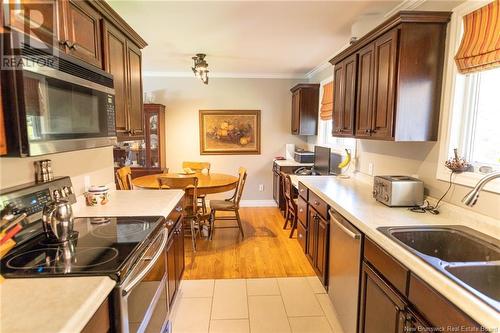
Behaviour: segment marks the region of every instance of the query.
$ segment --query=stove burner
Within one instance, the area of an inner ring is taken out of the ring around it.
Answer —
[[[118,234],[122,238],[126,238],[138,234],[143,233],[148,230],[149,230],[150,224],[149,222],[138,220],[128,220],[124,223],[119,223],[115,226],[106,224],[104,225],[96,226],[96,228],[91,231],[91,235],[101,238],[117,238]]]
[[[47,237],[43,239],[38,243],[41,245],[51,247],[58,247],[68,243],[77,241],[79,235],[78,231],[73,231],[70,236],[70,238],[68,241],[62,242],[58,241],[54,239],[47,238]]]
[[[78,267],[92,267],[104,264],[114,259],[118,256],[118,250],[114,248],[108,247],[94,247],[92,248],[87,248],[77,249],[77,250],[73,266]],[[96,258],[100,258],[98,262],[94,262]],[[90,263],[86,264],[84,263],[90,260]]]
[[[55,261],[58,252],[56,248],[43,248],[41,249],[33,250],[18,254],[12,258],[7,262],[7,267],[14,269],[31,269],[37,267],[46,267]]]
[[[94,218],[90,218],[90,223],[94,225],[99,225],[106,224],[112,221],[111,220],[111,219],[107,217],[98,217]]]
[[[64,246],[56,248],[44,248],[21,253],[8,260],[7,267],[14,269],[33,269],[42,270],[50,268],[68,265],[81,268],[93,267],[104,264],[114,259],[118,256],[118,250],[110,247],[95,247],[76,249],[70,246]]]

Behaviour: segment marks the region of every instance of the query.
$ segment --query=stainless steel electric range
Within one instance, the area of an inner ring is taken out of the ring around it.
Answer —
[[[108,276],[117,282],[112,295],[111,302],[115,330],[119,332],[164,332],[169,330],[168,317],[166,254],[165,250],[168,236],[163,217],[155,216],[131,217],[108,217],[92,218],[82,217],[74,219],[74,231],[70,240],[63,243],[56,243],[46,238],[40,219],[44,205],[52,200],[53,190],[64,189],[71,203],[76,202],[69,177],[63,177],[47,183],[26,185],[0,191],[0,209],[12,202],[15,206],[15,213],[27,212],[28,216],[22,231],[14,239],[17,244],[0,262],[1,274],[6,278],[25,278],[85,276]]]

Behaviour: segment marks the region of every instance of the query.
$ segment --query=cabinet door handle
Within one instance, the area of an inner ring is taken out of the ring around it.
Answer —
[[[314,205],[319,206],[320,204],[321,203],[315,200],[314,203]]]
[[[303,209],[301,208],[299,208],[299,212],[302,213],[303,211]]]

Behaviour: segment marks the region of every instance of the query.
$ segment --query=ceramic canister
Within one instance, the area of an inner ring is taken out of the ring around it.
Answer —
[[[107,186],[103,185],[100,185],[96,186],[91,186],[88,191],[88,192],[85,193],[86,202],[87,206],[104,205],[109,201],[108,192],[109,194],[109,189]]]

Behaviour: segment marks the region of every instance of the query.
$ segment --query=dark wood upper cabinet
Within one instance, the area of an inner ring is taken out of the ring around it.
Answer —
[[[337,55],[330,61],[334,66],[334,96],[333,135],[396,141],[433,141],[437,139],[446,30],[451,13],[447,12],[434,12],[402,11],[389,19]]]
[[[142,67],[141,52],[139,48],[132,43],[128,42],[127,45],[128,69],[128,85],[129,93],[128,91],[129,125],[130,134],[135,136],[139,135],[140,136],[144,134],[144,119],[143,104],[142,97],[143,99],[142,80]]]
[[[335,82],[340,82],[339,85],[335,84],[334,93],[334,107],[332,121],[332,134],[335,136],[352,136],[354,127],[354,116],[356,97],[356,79],[357,55],[354,54],[335,66],[334,79]]]
[[[102,68],[102,52],[101,47],[102,43],[101,39],[102,35],[101,24],[102,17],[100,13],[91,6],[89,2],[76,0],[32,1],[23,0],[10,6],[11,11],[7,14],[8,18],[5,22],[5,26],[10,28],[27,34],[34,38],[54,47],[58,47],[62,51],[97,67]],[[15,8],[19,9],[14,12]]]
[[[104,0],[87,1],[81,0],[58,0],[36,1],[22,0],[11,5],[10,9],[19,8],[16,16],[12,10],[5,14],[6,20],[2,22],[2,26],[25,33],[51,46],[58,47],[61,51],[92,65],[103,69],[112,74],[114,78],[116,127],[118,139],[141,139],[144,135],[144,116],[142,96],[142,58],[141,51],[147,44]]]
[[[127,101],[128,92],[127,75],[128,68],[127,61],[127,39],[124,34],[109,23],[104,23],[103,27],[104,29],[104,69],[108,72],[113,75],[114,80],[115,98],[115,119],[117,134],[124,133],[128,130]]]
[[[334,84],[334,105],[332,115],[332,135],[339,135],[342,128],[341,121],[344,108],[345,95],[344,94],[345,89],[344,78],[345,75],[343,62],[338,62],[340,63],[335,64],[334,71],[334,82],[338,82],[338,84]]]
[[[357,90],[359,93],[357,97],[357,117],[355,117],[355,136],[360,137],[369,136],[372,125],[373,101],[374,62],[375,51],[374,48],[374,43],[370,43],[359,51],[358,54]]]
[[[373,95],[374,93],[374,102],[372,110],[370,134],[374,137],[390,140],[393,136],[394,99],[395,97],[396,67],[398,30],[393,30],[378,38],[374,43],[375,55],[374,78]],[[357,114],[359,116],[359,108]]]
[[[115,112],[117,133],[119,139],[130,139],[136,137],[142,137],[144,134],[144,114],[142,100],[142,79],[141,68],[142,64],[140,48],[127,38],[123,33],[108,22],[104,22],[103,26],[104,34],[104,69],[114,75],[115,91]]]
[[[101,26],[102,16],[93,8],[87,3],[83,1],[69,0],[62,0],[62,15],[61,19],[64,20],[64,28],[61,34],[67,53],[97,67],[102,68],[101,35],[102,37]]]
[[[4,5],[3,10],[9,10],[5,14],[5,20],[2,20],[4,26],[17,31],[25,33],[38,40],[50,45],[63,41],[60,35],[60,27],[64,28],[61,18],[61,9],[63,2],[55,0],[39,1],[10,1],[8,7]]]
[[[319,108],[319,84],[298,84],[291,89],[292,95],[292,117],[291,132],[295,135],[317,135],[318,116]]]

